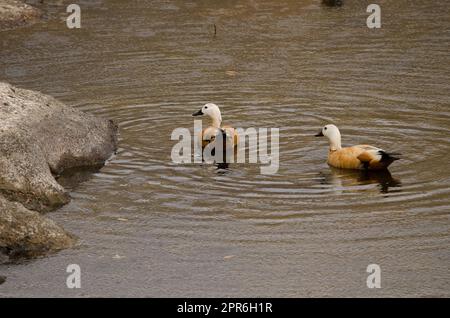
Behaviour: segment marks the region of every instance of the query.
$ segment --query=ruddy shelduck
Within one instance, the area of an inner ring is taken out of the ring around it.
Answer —
[[[221,113],[219,107],[215,104],[211,103],[207,103],[198,111],[192,114],[192,116],[199,116],[206,115],[211,118],[212,121],[210,126],[202,130],[200,140],[202,148],[206,147],[209,143],[213,142],[218,134],[225,134],[232,137],[235,148],[238,143],[238,137],[237,133],[235,129],[229,126],[222,126],[222,118]]]
[[[382,149],[368,145],[357,145],[355,146],[342,148],[341,143],[341,135],[339,129],[334,125],[330,124],[323,127],[321,131],[315,137],[320,137],[324,136],[328,138],[330,145],[328,155],[328,164],[333,167],[344,169],[373,170],[380,170],[385,169],[395,161],[401,159],[395,156],[399,154],[389,153]]]

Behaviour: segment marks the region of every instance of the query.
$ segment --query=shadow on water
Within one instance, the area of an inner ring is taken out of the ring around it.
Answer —
[[[50,255],[55,254],[59,251],[49,251],[46,249],[39,249],[41,248],[33,249],[26,249],[20,246],[15,246],[12,248],[0,247],[0,265],[5,265],[16,264],[14,265],[22,264],[26,264],[31,262],[39,258],[46,257],[43,255]]]
[[[322,0],[322,3],[327,6],[332,7],[337,6],[339,7],[343,5],[343,0]]]
[[[378,184],[380,192],[384,194],[391,192],[393,188],[400,188],[402,184],[400,180],[393,178],[389,170],[347,170],[330,167],[327,172],[320,172],[320,179],[322,184],[338,186],[339,187],[346,187],[360,185]]]
[[[76,187],[78,185],[84,182],[88,181],[93,177],[95,173],[99,172],[103,165],[96,165],[98,166],[86,167],[80,167],[68,169],[64,171],[59,175],[55,177],[59,184],[69,191],[73,191]]]
[[[230,171],[229,166],[230,164],[228,163],[217,163],[216,166],[217,164],[217,169],[219,174],[225,174],[229,169]]]

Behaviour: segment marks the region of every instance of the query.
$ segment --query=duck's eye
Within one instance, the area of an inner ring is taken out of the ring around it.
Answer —
[[[324,127],[324,130],[327,130],[327,127]]]
[[[208,109],[207,105],[206,107],[205,105],[205,109]]]

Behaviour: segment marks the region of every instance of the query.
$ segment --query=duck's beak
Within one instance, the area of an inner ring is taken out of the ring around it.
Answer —
[[[322,130],[317,134],[316,133],[315,137],[323,137],[324,135]]]
[[[201,109],[200,110],[192,114],[192,116],[199,116],[203,115],[203,113]]]

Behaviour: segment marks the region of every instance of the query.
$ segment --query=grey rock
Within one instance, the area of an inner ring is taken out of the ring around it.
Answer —
[[[83,167],[98,168],[113,154],[117,147],[117,126],[111,121],[98,118],[69,107],[49,96],[34,91],[21,89],[0,81],[0,264],[17,258],[32,257],[70,247],[75,243],[76,238],[49,219],[38,213],[55,209],[67,203],[70,199],[68,193],[54,178],[64,171]]]
[[[0,255],[3,254],[2,258],[5,262],[6,256],[10,259],[26,257],[33,257],[50,252],[59,250],[70,247],[75,243],[76,238],[65,231],[53,221],[43,216],[37,212],[28,210],[19,203],[15,202],[11,202],[0,196]]]
[[[54,176],[67,169],[102,165],[114,152],[117,147],[117,126],[111,121],[95,117],[67,106],[50,96],[33,91],[15,87],[0,81],[0,192],[9,199],[20,202],[29,209],[41,211],[53,210],[69,202],[69,197],[64,188],[56,181]]]

